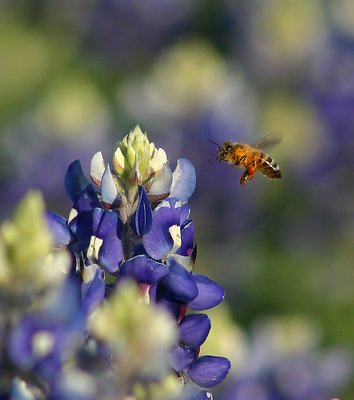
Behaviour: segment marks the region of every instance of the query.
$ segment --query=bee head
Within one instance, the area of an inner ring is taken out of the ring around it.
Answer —
[[[219,144],[219,147],[217,159],[220,161],[226,161],[226,158],[228,154],[232,151],[233,147],[232,143],[230,141],[226,141],[220,146]]]
[[[229,141],[225,142],[221,145],[211,140],[208,140],[212,143],[218,146],[218,149],[215,155],[216,155],[216,159],[221,162],[222,161],[226,161],[226,157],[231,151],[233,147],[232,142]]]

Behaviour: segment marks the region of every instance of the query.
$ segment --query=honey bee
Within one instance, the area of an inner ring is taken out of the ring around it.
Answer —
[[[244,185],[252,179],[257,171],[259,171],[271,179],[281,179],[281,174],[280,169],[277,163],[268,155],[262,152],[262,149],[275,145],[281,141],[281,136],[268,136],[261,139],[256,143],[252,145],[238,143],[227,141],[220,145],[214,142],[212,142],[218,146],[217,160],[224,161],[233,166],[236,166],[245,169],[240,179],[240,186]]]

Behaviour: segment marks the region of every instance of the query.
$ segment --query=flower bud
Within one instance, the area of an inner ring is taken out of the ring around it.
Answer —
[[[149,141],[146,134],[142,132],[139,126],[137,126],[127,135],[123,139],[118,145],[113,156],[113,166],[114,170],[128,189],[134,186],[142,185],[148,189],[152,184],[155,177],[159,175],[163,168],[168,162],[166,154],[163,149],[157,149],[153,143]]]

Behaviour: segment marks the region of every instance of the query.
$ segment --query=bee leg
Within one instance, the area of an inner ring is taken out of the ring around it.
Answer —
[[[248,165],[246,169],[241,176],[240,181],[240,185],[242,186],[244,185],[254,177],[256,171],[256,167],[254,163]]]

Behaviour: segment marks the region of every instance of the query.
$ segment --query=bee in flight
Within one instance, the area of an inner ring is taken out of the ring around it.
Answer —
[[[280,169],[276,162],[269,156],[262,151],[262,149],[275,145],[281,141],[281,136],[266,136],[265,138],[261,139],[256,143],[252,145],[238,143],[227,141],[220,145],[218,143],[212,142],[218,146],[217,160],[224,161],[233,166],[236,166],[245,169],[240,179],[240,186],[244,185],[253,178],[257,170],[264,174],[266,176],[272,179],[281,179],[281,174]]]

